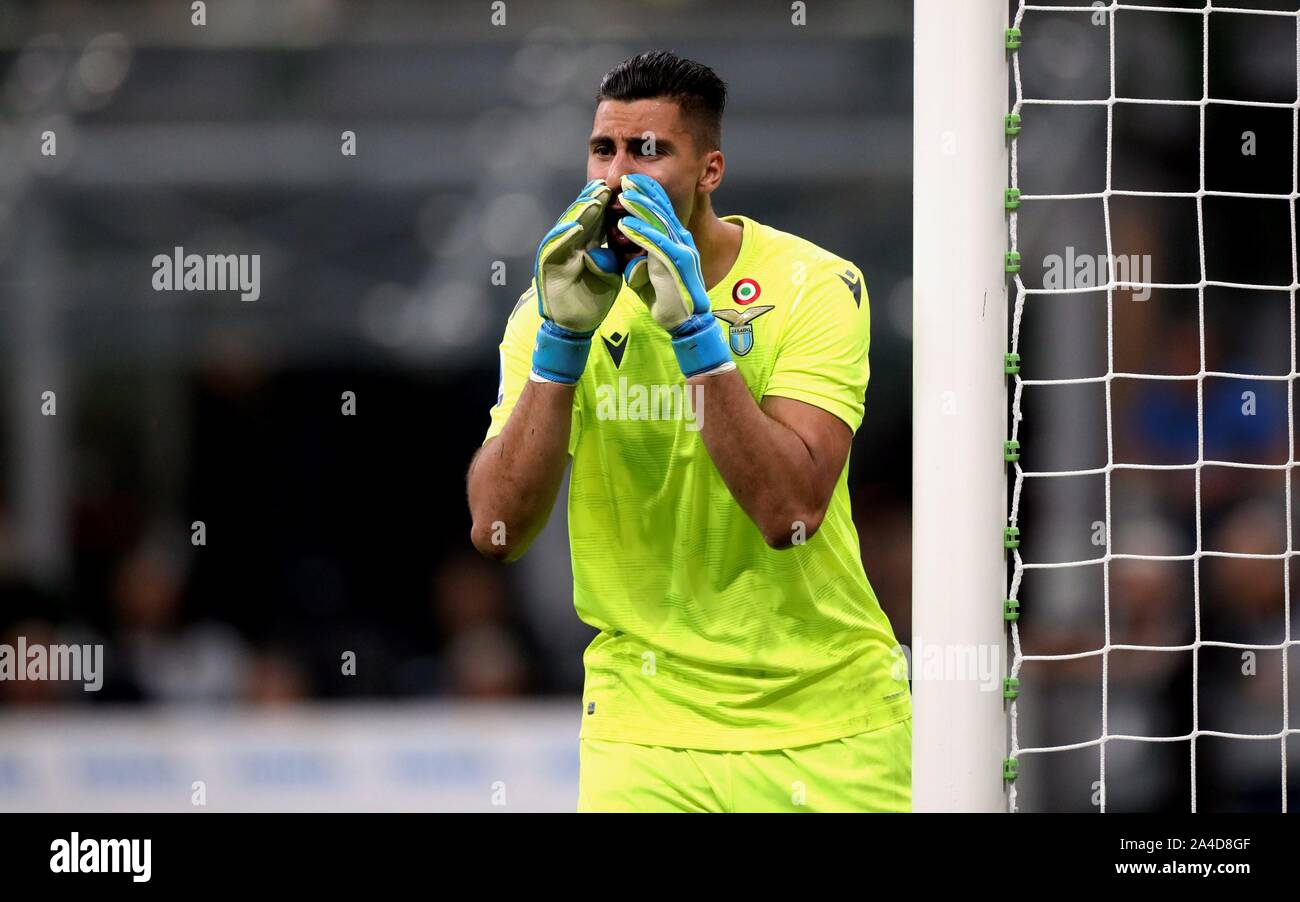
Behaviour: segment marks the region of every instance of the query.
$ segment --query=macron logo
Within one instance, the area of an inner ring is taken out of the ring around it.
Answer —
[[[50,862],[50,868],[53,873],[131,873],[133,881],[138,883],[147,882],[151,879],[151,840],[105,839],[80,839],[78,832],[72,832],[70,839],[57,839],[52,842],[50,848],[53,853]]]

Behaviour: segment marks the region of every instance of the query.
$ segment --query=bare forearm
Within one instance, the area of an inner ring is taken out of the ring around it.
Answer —
[[[755,402],[738,370],[719,375],[693,377],[688,382],[692,399],[703,397],[700,434],[714,463],[738,504],[752,519],[772,547],[788,547],[800,523],[809,535],[817,529],[826,508],[818,486],[816,461],[807,444],[795,431],[765,413]]]
[[[504,430],[476,453],[468,477],[469,505],[473,519],[472,542],[481,553],[493,558],[511,561],[522,555],[550,515],[567,462],[574,389],[573,385],[527,382]]]

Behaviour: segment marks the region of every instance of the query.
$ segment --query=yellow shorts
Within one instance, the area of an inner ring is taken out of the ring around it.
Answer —
[[[729,752],[671,748],[603,740],[580,739],[579,812],[907,812],[911,810],[912,723],[910,718],[886,727],[819,744],[788,749],[750,752]]]

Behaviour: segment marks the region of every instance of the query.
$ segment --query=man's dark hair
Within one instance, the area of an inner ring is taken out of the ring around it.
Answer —
[[[727,86],[711,68],[701,63],[682,58],[670,51],[659,50],[644,53],[624,60],[611,69],[603,78],[596,99],[598,103],[605,100],[629,101],[666,97],[676,102],[690,126],[693,136],[702,150],[721,149],[721,122],[726,100]]]

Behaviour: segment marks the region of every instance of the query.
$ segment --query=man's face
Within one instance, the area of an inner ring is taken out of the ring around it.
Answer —
[[[608,246],[622,257],[634,256],[640,250],[613,226],[624,212],[617,196],[621,189],[621,176],[630,173],[641,173],[654,178],[665,190],[679,219],[688,226],[693,212],[696,186],[706,164],[691,134],[684,126],[678,104],[667,97],[632,101],[607,100],[600,102],[596,110],[589,146],[587,180],[602,178],[615,192],[607,222]]]

